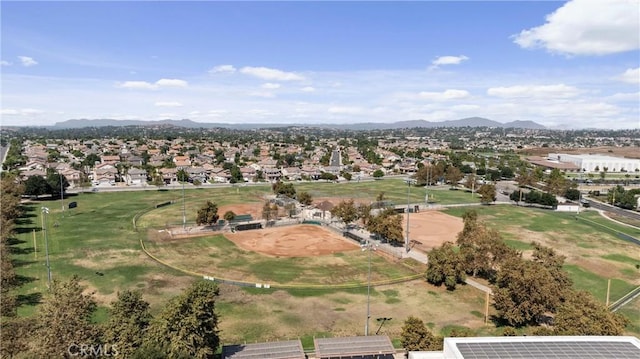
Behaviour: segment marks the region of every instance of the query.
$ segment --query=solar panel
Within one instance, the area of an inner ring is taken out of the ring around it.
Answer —
[[[304,359],[305,355],[300,340],[294,340],[290,341],[273,342],[261,343],[247,344],[223,346],[222,357],[224,359],[258,359],[262,358],[269,359]]]
[[[394,354],[395,350],[390,340],[387,336],[361,336],[357,337],[327,338],[317,338],[314,340],[316,357],[321,359],[325,358],[372,355]]]
[[[632,343],[619,341],[523,341],[519,342],[494,342],[456,343],[456,346],[464,359],[533,359],[543,358],[564,359],[600,359],[605,358],[628,359],[636,359],[640,358],[640,349]]]

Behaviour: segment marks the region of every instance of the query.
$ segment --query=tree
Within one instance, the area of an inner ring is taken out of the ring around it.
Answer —
[[[9,320],[5,320],[4,317],[1,323],[0,323],[2,335],[0,337],[0,356],[4,358],[12,358],[22,353],[23,354],[28,352],[30,343],[32,339],[33,334],[36,329],[36,321],[32,318],[12,318]],[[3,300],[2,304],[3,308],[5,304]]]
[[[479,276],[491,280],[495,279],[496,273],[505,261],[518,256],[517,252],[506,245],[498,231],[487,228],[485,224],[477,222],[477,217],[475,217],[475,211],[471,211],[464,219],[464,224],[463,231],[458,234],[457,243],[460,248],[459,252],[465,271],[474,276]]]
[[[116,348],[119,354],[125,357],[129,357],[141,346],[152,317],[149,311],[149,303],[142,299],[142,295],[140,291],[134,291],[127,290],[118,293],[118,299],[111,304],[109,320],[105,325],[103,341]]]
[[[333,181],[337,180],[338,177],[335,175],[331,173],[327,172],[322,172],[320,176],[320,179],[328,181]]]
[[[189,178],[189,176],[185,169],[179,169],[176,174],[177,178],[179,182],[187,182]]]
[[[236,214],[232,211],[226,211],[223,216],[223,219],[227,221],[229,221],[233,220],[236,216]]]
[[[497,288],[494,292],[495,307],[498,311],[498,317],[505,321],[512,326],[517,327],[529,324],[536,324],[545,313],[553,313],[561,302],[568,288],[557,282],[551,272],[541,263],[515,258],[506,262],[499,272],[496,281]]]
[[[497,197],[496,196],[496,189],[494,185],[490,184],[484,184],[478,189],[477,193],[480,194],[481,198],[481,203],[486,204],[488,204],[495,201]]]
[[[470,174],[466,176],[465,185],[466,188],[471,189],[475,191],[475,186],[477,179],[475,175],[474,174]]]
[[[270,202],[266,202],[263,206],[262,213],[262,218],[268,221],[275,219],[277,219],[278,213],[278,206],[275,204],[271,204]]]
[[[348,200],[342,200],[339,204],[332,208],[330,212],[334,216],[339,218],[348,226],[352,222],[356,221],[358,218],[358,212],[355,204],[353,198]]]
[[[66,178],[66,177],[58,173],[52,171],[48,171],[46,180],[49,186],[47,191],[53,196],[59,196],[65,193],[68,186],[69,188],[69,183]],[[62,181],[62,186],[61,184]]]
[[[450,290],[454,290],[457,284],[465,282],[465,272],[462,258],[459,252],[457,252],[451,242],[445,242],[439,247],[431,249],[428,253],[428,267],[426,273],[426,278],[429,283],[439,286],[443,284]]]
[[[306,205],[310,205],[313,203],[313,199],[310,193],[305,191],[301,191],[297,193],[297,199],[301,204]]]
[[[380,169],[378,169],[374,171],[372,175],[374,179],[380,179],[384,176],[384,172]]]
[[[292,183],[284,183],[280,181],[278,181],[272,185],[272,189],[275,194],[278,195],[284,195],[290,198],[295,198],[296,192],[296,191]]]
[[[595,299],[591,293],[585,291],[571,292],[563,304],[561,304],[554,319],[554,331],[556,335],[584,335],[607,336],[615,336],[622,335],[628,322],[626,318],[619,314],[611,312],[607,307]]]
[[[565,193],[570,184],[561,172],[557,169],[553,169],[547,178],[545,190],[548,192],[556,195],[560,195]]]
[[[362,220],[362,224],[366,226],[369,221],[371,217],[371,205],[367,204],[359,204],[357,208],[358,216],[360,220]]]
[[[391,242],[398,243],[403,243],[402,219],[400,215],[395,213],[394,209],[388,209],[383,211],[374,217],[370,217],[366,225],[368,230],[373,233],[374,233]]]
[[[445,179],[446,177],[447,182],[449,182],[452,188],[457,186],[458,182],[464,177],[463,173],[456,167],[452,166],[448,166],[446,170]]]
[[[532,242],[534,249],[532,256],[532,261],[539,263],[548,270],[554,279],[559,285],[561,287],[570,289],[573,283],[567,272],[563,268],[563,267],[566,256],[558,255],[552,248],[544,246],[536,242]],[[564,296],[559,299],[564,300]]]
[[[431,333],[422,320],[413,316],[411,316],[406,319],[402,328],[401,339],[401,344],[406,351],[433,351],[442,349],[442,340]]]
[[[535,185],[536,179],[533,173],[523,166],[519,171],[517,177],[516,176],[516,181],[520,187],[531,186]]]
[[[207,201],[204,206],[197,210],[196,223],[199,225],[203,224],[212,225],[216,223],[219,219],[218,210],[217,204],[210,201]]]
[[[48,193],[50,193],[50,188],[49,184],[45,178],[41,176],[36,175],[32,176],[29,176],[24,183],[24,194],[30,196],[35,196],[36,198],[41,195]]]
[[[344,172],[341,174],[344,179],[348,181],[351,181],[352,179],[352,174],[348,172]]]
[[[166,350],[167,357],[175,357],[188,356],[194,358],[212,358],[219,346],[218,317],[216,311],[216,301],[219,294],[218,288],[213,282],[201,280],[196,282],[184,292],[169,302],[155,321],[152,322],[147,339],[149,343],[155,343]]]
[[[564,194],[564,197],[569,200],[574,201],[578,200],[580,197],[580,191],[577,189],[570,188],[566,190]]]
[[[44,299],[37,316],[37,323],[38,327],[32,340],[34,351],[41,357],[61,357],[67,355],[71,345],[95,345],[99,337],[98,329],[91,321],[92,316],[96,310],[97,306],[92,296],[83,294],[84,289],[80,284],[80,278],[74,275],[69,281],[61,282],[54,280],[49,293]]]

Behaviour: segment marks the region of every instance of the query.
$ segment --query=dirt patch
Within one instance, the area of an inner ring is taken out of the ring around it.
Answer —
[[[226,234],[225,236],[232,241],[238,246],[246,250],[253,251],[272,256],[289,257],[307,257],[324,255],[353,250],[359,248],[356,244],[320,226],[312,225],[295,225],[291,226],[246,231]]]
[[[436,247],[447,241],[455,242],[457,235],[463,228],[463,219],[437,211],[422,211],[424,212],[412,213],[409,216],[409,234],[410,240],[419,242],[413,247],[423,251],[427,251],[432,248]],[[406,237],[406,226],[407,216],[403,213],[403,227]]]

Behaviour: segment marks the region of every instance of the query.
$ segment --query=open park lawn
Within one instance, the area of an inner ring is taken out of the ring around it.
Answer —
[[[218,305],[222,340],[226,342],[275,340],[301,336],[306,344],[315,336],[363,335],[366,315],[368,252],[336,234],[315,226],[289,236],[274,231],[216,234],[192,238],[174,239],[148,235],[182,223],[183,205],[188,227],[194,224],[196,211],[208,199],[218,204],[221,215],[229,208],[257,216],[270,185],[231,188],[197,189],[182,190],[99,193],[85,193],[66,198],[64,202],[77,201],[78,208],[61,210],[61,201],[34,201],[25,204],[25,216],[17,220],[17,235],[12,250],[15,266],[23,284],[17,291],[20,316],[33,315],[43,294],[47,292],[43,223],[46,228],[53,279],[63,280],[78,274],[100,304],[96,322],[107,319],[106,307],[122,289],[140,289],[155,312],[196,278],[194,273],[258,283],[273,283],[273,288],[243,288],[222,284]],[[604,301],[607,279],[612,278],[611,296],[612,302],[640,283],[640,275],[635,265],[640,262],[638,247],[621,239],[615,231],[622,231],[636,237],[640,236],[627,227],[615,226],[595,213],[582,213],[577,221],[573,215],[532,209],[496,205],[474,207],[485,222],[501,231],[508,244],[529,254],[532,239],[552,247],[567,257],[566,266],[577,288],[588,290]],[[466,325],[481,335],[501,335],[501,329],[483,323],[484,294],[475,288],[463,286],[453,292],[431,286],[421,279],[397,283],[398,279],[420,276],[426,266],[411,260],[396,260],[378,252],[372,252],[371,334],[378,330],[376,318],[392,318],[379,331],[397,339],[406,316],[413,315],[424,320],[437,333],[447,334],[451,329]],[[296,184],[296,189],[309,191],[316,197],[348,198],[350,193],[373,198],[382,190],[399,203],[406,200],[407,188],[400,179],[344,184]],[[437,217],[450,222],[441,226],[452,228],[442,236],[454,241],[465,207],[444,212],[425,212],[425,227],[417,227],[421,213],[410,215],[411,237],[435,235]],[[440,204],[476,202],[464,191],[433,190]],[[153,260],[141,250],[141,240],[145,241],[148,250],[162,260],[188,272],[182,272]],[[424,200],[425,189],[411,188],[411,201]],[[269,245],[279,252],[295,245],[295,253],[268,252]],[[630,327],[636,335],[640,329],[637,315]],[[637,300],[622,312],[637,313]],[[44,223],[41,209],[44,205],[51,210]],[[305,235],[316,238],[315,242],[302,240]]]

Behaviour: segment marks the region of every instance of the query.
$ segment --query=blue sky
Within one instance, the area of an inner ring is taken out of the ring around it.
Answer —
[[[58,121],[82,118],[105,118],[150,120],[187,118],[200,122],[246,123],[324,123],[387,122],[422,119],[439,122],[478,115],[498,121],[531,120],[553,128],[640,128],[640,2],[636,0],[574,0],[567,2],[483,1],[411,2],[0,2],[2,39],[1,43],[2,125],[50,125]]]

